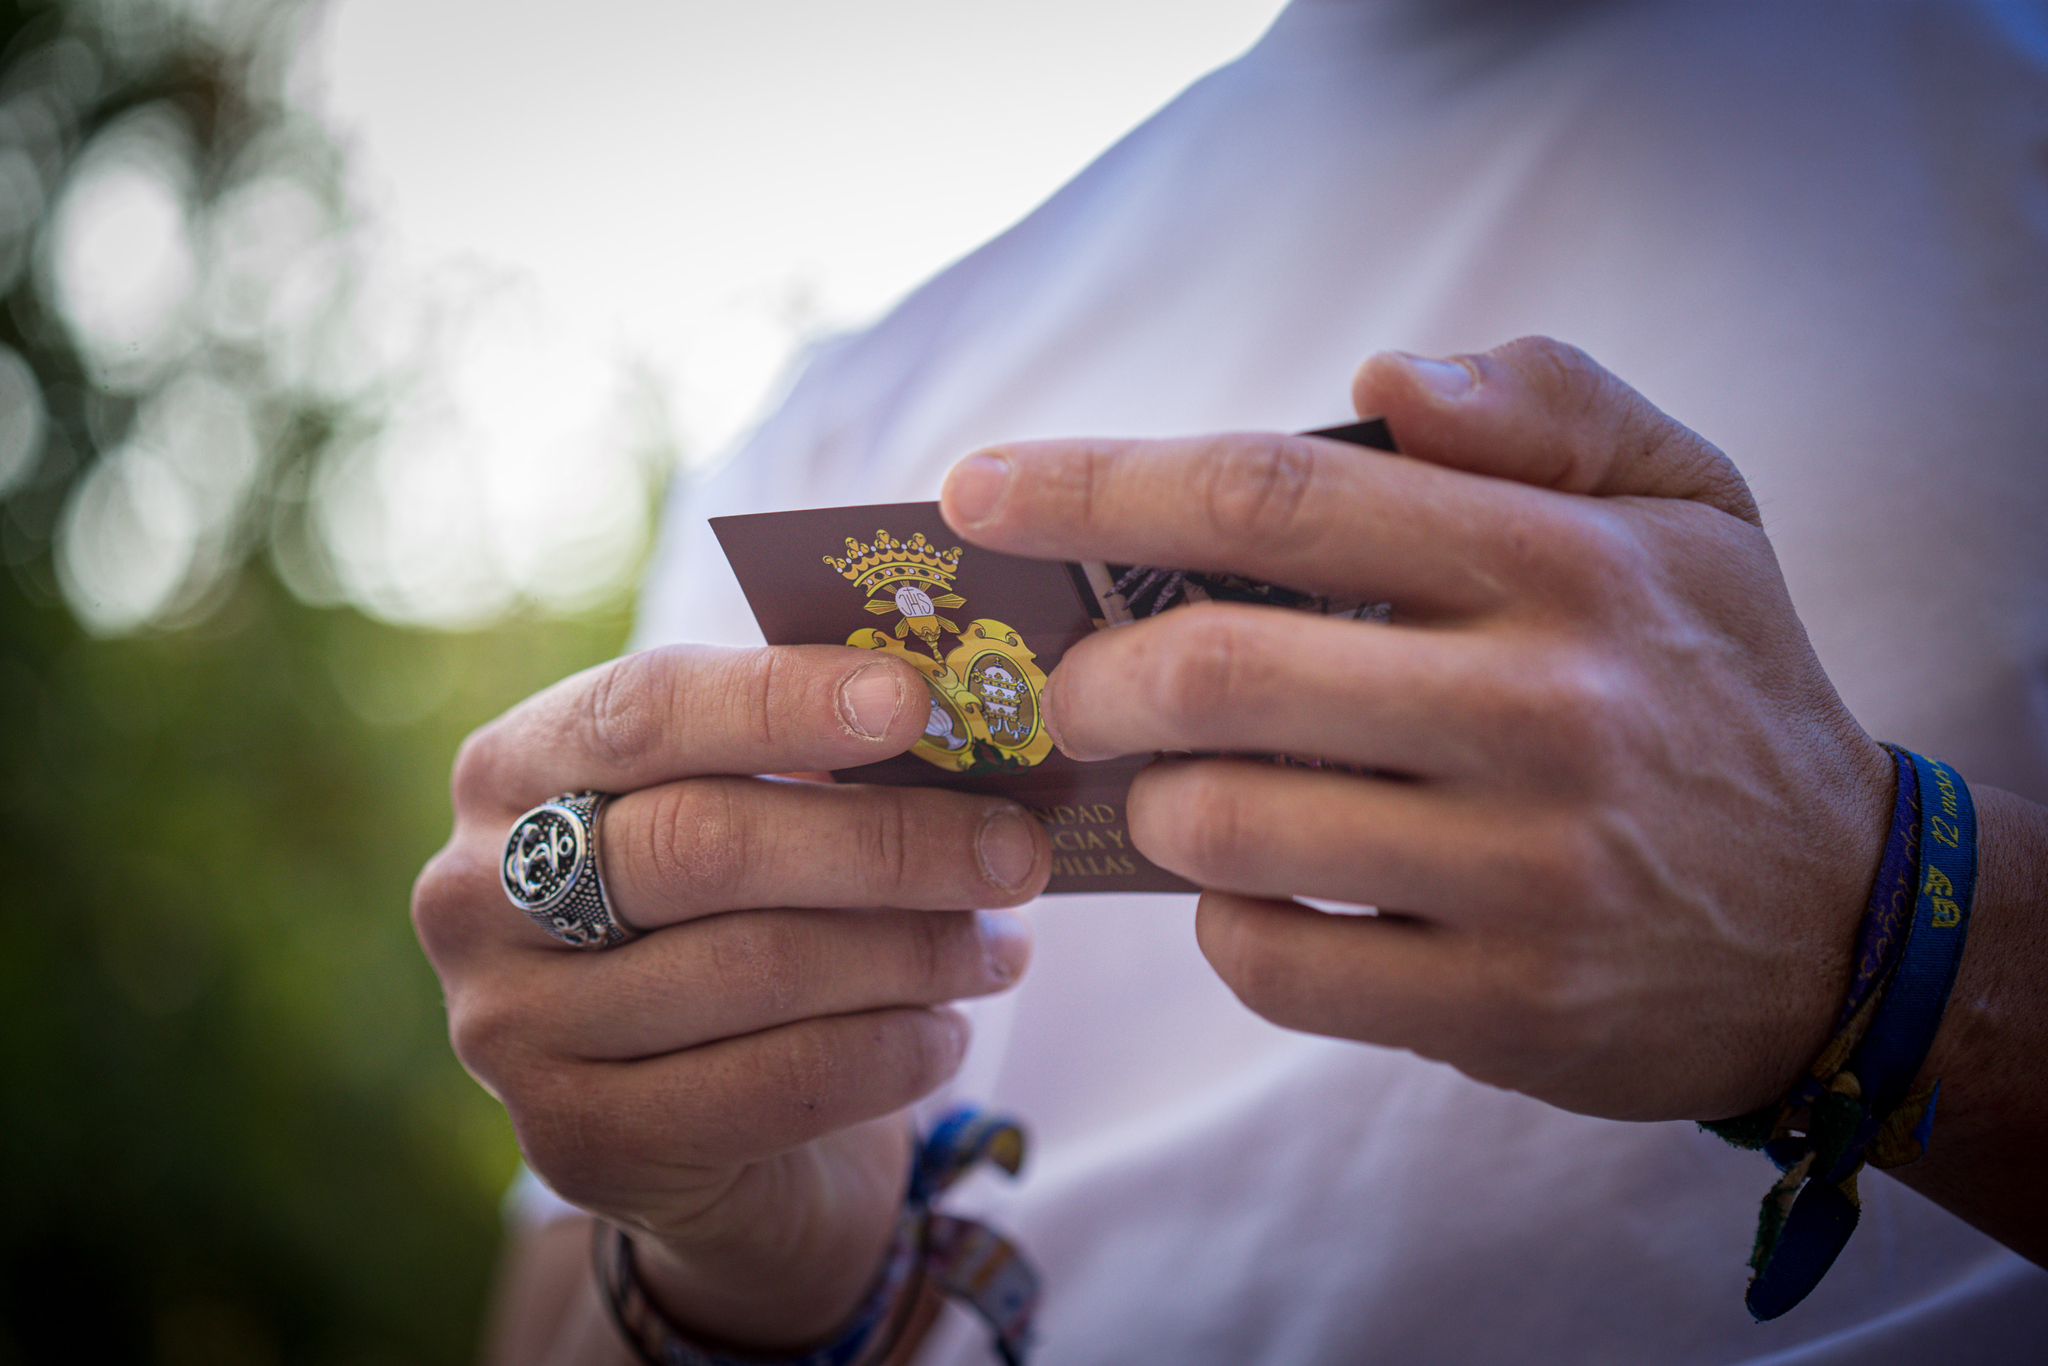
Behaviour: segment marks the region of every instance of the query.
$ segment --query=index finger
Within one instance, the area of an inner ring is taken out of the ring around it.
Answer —
[[[723,647],[678,644],[632,654],[579,673],[531,697],[472,736],[456,759],[453,790],[457,806],[517,811],[572,791],[626,792],[691,777],[831,770],[875,762],[906,751],[921,734],[927,714],[925,683],[911,667],[871,652],[843,646]]]
[[[1164,440],[1060,440],[1019,443],[978,452],[954,467],[946,482],[941,509],[955,530],[985,547],[1035,557],[1151,564],[1189,570],[1238,573],[1316,593],[1386,598],[1423,611],[1479,612],[1504,600],[1516,576],[1501,545],[1540,543],[1555,515],[1537,491],[1317,437],[1242,433]]]

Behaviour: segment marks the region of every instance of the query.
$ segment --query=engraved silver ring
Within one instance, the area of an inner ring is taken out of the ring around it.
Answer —
[[[564,795],[527,811],[511,828],[501,866],[502,885],[510,901],[559,942],[581,949],[612,948],[635,937],[637,932],[611,908],[599,867],[599,816],[608,794],[586,792]]]

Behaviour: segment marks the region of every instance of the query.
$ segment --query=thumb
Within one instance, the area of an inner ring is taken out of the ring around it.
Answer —
[[[1472,472],[1579,494],[1679,499],[1704,503],[1760,526],[1757,506],[1738,470],[1719,449],[1673,419],[1577,348],[1546,338],[1515,340],[1486,352],[1436,360],[1389,351],[1366,360],[1353,381],[1353,400],[1359,413],[1383,416],[1406,456]]]

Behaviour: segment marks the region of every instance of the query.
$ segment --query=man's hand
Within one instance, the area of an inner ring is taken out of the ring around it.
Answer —
[[[769,1348],[797,1346],[830,1333],[874,1278],[903,1197],[910,1149],[904,1108],[946,1080],[965,1050],[966,1021],[943,1003],[1002,990],[1025,966],[1028,933],[1016,915],[973,910],[1025,902],[1045,885],[1051,853],[1039,825],[1012,803],[945,792],[775,781],[749,775],[851,767],[907,751],[926,721],[925,684],[909,667],[843,646],[748,650],[674,647],[628,657],[559,683],[471,737],[455,765],[455,834],[418,880],[413,909],[419,935],[445,986],[453,1045],[465,1065],[508,1108],[530,1166],[563,1197],[636,1232],[649,1287],[671,1314],[716,1339]],[[510,826],[526,808],[583,788],[620,794],[602,810],[600,868],[617,912],[644,937],[601,953],[566,949],[507,902],[496,871]]]
[[[1357,411],[1386,418],[1406,453],[1390,456],[1311,438],[1243,434],[1169,441],[1051,441],[1003,447],[968,458],[949,477],[944,512],[961,536],[1015,554],[1236,572],[1309,591],[1394,602],[1391,625],[1208,603],[1096,636],[1071,650],[1052,677],[1045,713],[1063,751],[1083,760],[1154,751],[1297,756],[1370,769],[1372,776],[1219,757],[1163,762],[1142,774],[1129,799],[1132,836],[1148,857],[1204,886],[1197,933],[1212,965],[1254,1011],[1291,1028],[1409,1048],[1487,1080],[1590,1115],[1704,1119],[1742,1112],[1778,1096],[1824,1044],[1847,986],[1855,928],[1873,877],[1892,802],[1891,760],[1848,713],[1812,652],[1743,479],[1721,453],[1570,347],[1528,340],[1451,362],[1376,357],[1357,376]],[[1326,914],[1298,896],[1381,907],[1378,917]]]

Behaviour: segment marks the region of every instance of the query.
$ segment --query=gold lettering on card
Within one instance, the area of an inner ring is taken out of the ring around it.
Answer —
[[[1129,850],[1129,837],[1119,810],[1113,804],[1097,802],[1031,807],[1033,814],[1047,827],[1054,853],[1052,869],[1054,876],[1073,878],[1115,878],[1136,876],[1140,866]]]

